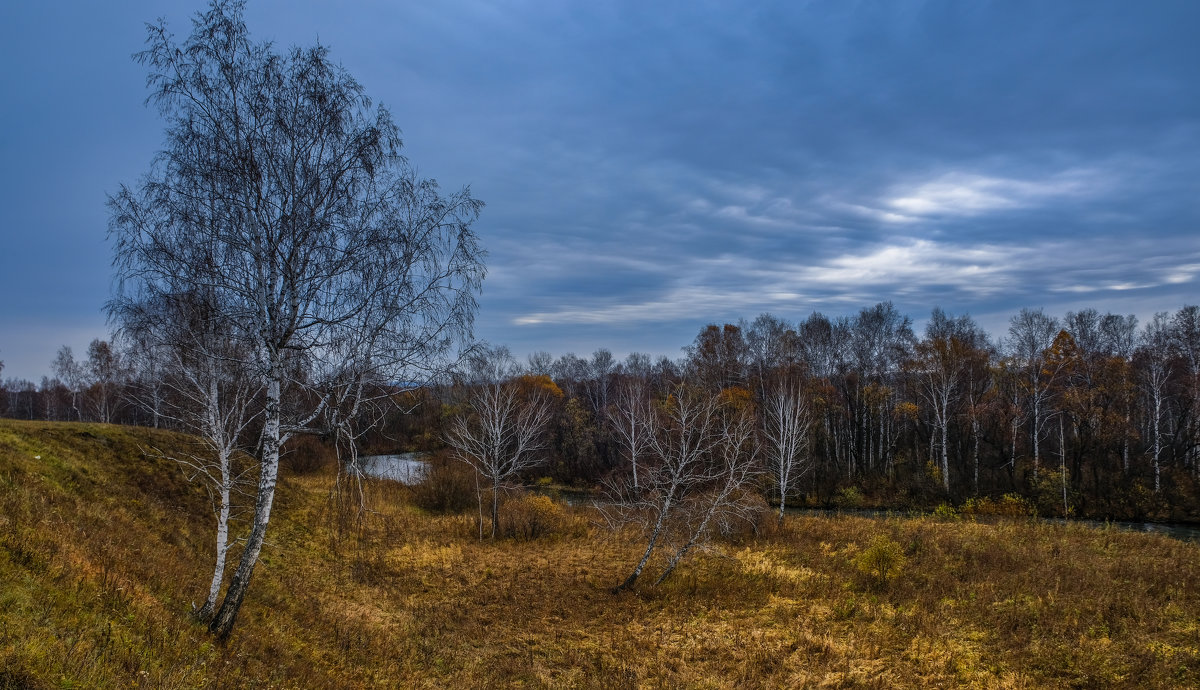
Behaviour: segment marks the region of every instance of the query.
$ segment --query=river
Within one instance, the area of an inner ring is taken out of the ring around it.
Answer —
[[[426,462],[422,459],[423,453],[404,453],[400,454],[363,456],[358,459],[364,473],[372,477],[397,481],[407,484],[412,484],[419,481],[423,478],[427,467]]]
[[[421,480],[427,467],[421,453],[392,454],[359,457],[364,472],[369,476],[411,484]],[[1104,521],[1080,519],[1067,521],[1061,518],[1046,518],[1046,522],[1080,524],[1099,529],[1109,526],[1128,531],[1161,534],[1183,541],[1200,544],[1200,525],[1183,523],[1161,523],[1138,521]],[[875,509],[838,509],[788,508],[787,513],[814,516],[836,515],[840,513],[873,518],[902,517],[908,513]],[[557,489],[534,489],[573,506],[587,505],[595,501],[606,503],[604,498],[586,491],[565,491]]]

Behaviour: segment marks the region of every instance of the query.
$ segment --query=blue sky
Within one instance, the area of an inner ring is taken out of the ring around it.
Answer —
[[[836,316],[887,299],[920,322],[936,304],[954,314],[969,312],[996,336],[1020,307],[1043,307],[1055,315],[1083,307],[1148,316],[1200,300],[1200,47],[1198,2],[851,2],[401,2],[324,3],[251,0],[246,19],[254,35],[284,45],[322,43],[394,114],[409,156],[422,173],[452,188],[467,184],[487,204],[477,228],[490,255],[476,334],[518,352],[589,353],[598,347],[676,356],[705,323],[751,319],[764,310],[793,321],[817,310]],[[144,23],[162,16],[180,36],[199,2],[13,3],[0,7],[1,108],[0,119],[0,355],[6,376],[39,378],[62,343],[80,350],[106,330],[101,308],[111,288],[105,195],[143,175],[162,140],[162,121],[143,104],[145,71],[129,58],[145,41]]]

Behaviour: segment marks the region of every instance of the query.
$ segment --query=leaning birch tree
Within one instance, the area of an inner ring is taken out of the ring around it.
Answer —
[[[247,353],[244,363],[264,390],[258,479],[251,527],[239,562],[209,629],[221,640],[230,635],[264,543],[277,485],[281,445],[292,435],[312,431],[331,432],[330,423],[351,418],[366,382],[420,382],[470,330],[485,266],[472,227],[482,206],[466,189],[444,196],[435,181],[419,178],[400,153],[400,135],[386,108],[374,107],[362,86],[319,45],[278,52],[271,43],[254,43],[243,21],[243,1],[216,0],[194,19],[191,34],[179,43],[162,22],[148,26],[147,48],[136,59],[149,67],[150,98],[167,122],[164,144],[146,177],[134,187],[123,186],[108,200],[119,287],[108,308],[117,316],[127,305],[197,287],[211,291]],[[333,404],[348,414],[330,417]],[[342,377],[328,387],[326,373]]]
[[[728,389],[720,394],[683,384],[675,386],[671,394],[644,411],[650,417],[643,422],[652,432],[639,491],[631,491],[623,476],[610,477],[607,488],[612,505],[598,507],[612,525],[637,524],[646,536],[646,547],[628,576],[610,592],[616,594],[634,587],[655,553],[670,552],[655,584],[660,584],[690,552],[706,545],[716,526],[729,526],[738,520],[756,523],[761,501],[751,489],[762,475],[758,459],[757,424],[749,392],[744,389]]]
[[[222,310],[201,292],[175,294],[155,302],[126,305],[119,315],[123,334],[144,347],[143,360],[155,362],[153,385],[155,393],[140,402],[153,410],[155,419],[165,419],[199,439],[198,448],[176,447],[167,449],[151,448],[153,454],[176,461],[190,481],[200,481],[211,495],[216,519],[214,567],[206,599],[195,615],[206,622],[215,614],[225,574],[231,524],[243,496],[252,490],[253,483],[245,481],[254,468],[253,463],[237,461],[253,452],[261,409],[261,383],[247,371],[238,339],[221,316]]]
[[[681,385],[655,409],[647,411],[651,416],[644,422],[653,429],[649,444],[652,463],[645,467],[639,492],[629,492],[618,482],[609,489],[617,508],[627,515],[626,520],[641,521],[647,535],[646,548],[627,578],[612,590],[614,594],[633,587],[672,526],[676,515],[687,498],[703,484],[707,476],[710,455],[721,439],[719,427],[720,402],[716,396]]]
[[[749,491],[761,474],[761,469],[757,461],[758,448],[753,410],[746,408],[724,410],[719,428],[719,439],[705,471],[693,478],[704,490],[696,493],[687,512],[689,519],[684,522],[681,541],[655,581],[655,585],[661,584],[693,549],[705,546],[714,522],[729,523],[737,519],[753,525],[756,521],[758,505],[752,500]]]

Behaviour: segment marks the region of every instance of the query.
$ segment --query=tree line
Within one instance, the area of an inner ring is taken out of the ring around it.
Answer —
[[[818,312],[796,323],[765,313],[751,322],[705,326],[677,360],[634,353],[619,362],[604,348],[587,358],[534,352],[511,378],[545,377],[562,393],[543,402],[547,441],[542,464],[523,468],[527,479],[545,475],[563,483],[594,486],[621,472],[636,484],[648,433],[638,437],[638,421],[684,386],[743,401],[755,416],[757,441],[765,452],[797,458],[794,464],[779,463],[759,485],[778,505],[923,507],[1013,493],[1029,499],[1043,514],[1120,518],[1194,519],[1198,513],[1197,479],[1200,475],[1200,308],[1189,305],[1140,325],[1135,317],[1084,309],[1056,318],[1039,309],[1024,309],[1010,319],[1007,334],[995,341],[971,318],[934,309],[923,333],[915,333],[910,319],[886,301],[845,317],[830,318]],[[447,423],[462,409],[444,395],[429,398],[440,414],[421,419],[421,425]]]
[[[471,435],[460,418],[486,414],[465,391],[491,391],[493,409],[502,393],[515,412],[535,403],[541,436],[526,438],[518,458],[495,458],[494,463],[513,461],[512,477],[550,477],[566,485],[597,486],[613,473],[626,473],[635,484],[648,435],[639,428],[639,417],[684,386],[748,401],[761,442],[797,458],[796,464],[772,473],[762,488],[779,504],[821,506],[872,503],[902,508],[1014,492],[1036,502],[1044,514],[1185,519],[1196,515],[1200,452],[1200,308],[1190,305],[1139,324],[1135,317],[1082,309],[1059,318],[1028,308],[1012,317],[1006,335],[995,341],[967,315],[953,316],[935,308],[922,334],[914,333],[911,320],[886,301],[842,318],[817,313],[794,323],[766,313],[750,322],[705,326],[677,360],[634,353],[620,361],[604,348],[586,357],[535,352],[518,365],[506,350],[486,350],[452,380],[401,393],[381,383],[374,397],[388,404],[360,409],[356,450],[435,449]],[[98,421],[186,429],[180,415],[209,384],[181,379],[187,363],[126,333],[112,341],[94,340],[84,360],[62,347],[41,383],[7,379],[0,400],[4,415],[19,418]],[[220,394],[248,402],[263,393],[234,387]],[[210,376],[225,385],[238,378],[226,370]],[[501,392],[500,383],[521,383]]]

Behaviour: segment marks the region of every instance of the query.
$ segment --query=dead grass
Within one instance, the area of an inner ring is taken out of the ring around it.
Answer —
[[[13,687],[298,687],[714,687],[1187,687],[1200,683],[1200,548],[1158,536],[1020,521],[975,522],[843,517],[791,517],[772,534],[690,560],[662,585],[611,596],[608,590],[626,575],[639,551],[634,537],[589,527],[586,512],[568,512],[572,526],[540,539],[478,541],[471,516],[434,516],[412,507],[403,488],[370,486],[372,513],[361,525],[339,531],[328,473],[287,477],[266,549],[232,641],[222,648],[187,613],[206,588],[212,523],[204,493],[166,462],[140,456],[139,445],[169,443],[161,434],[117,426],[2,422],[0,432],[0,688]],[[900,545],[904,558],[898,573],[882,580],[862,572],[855,562],[880,537]]]

